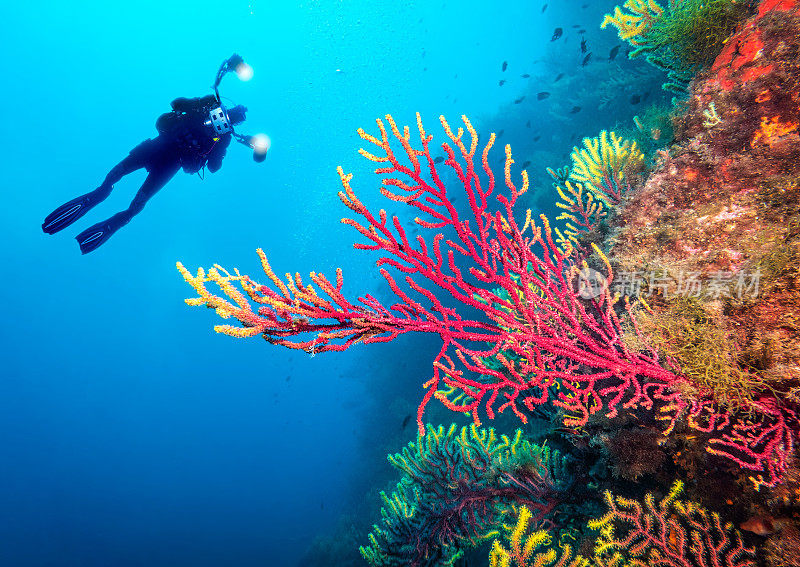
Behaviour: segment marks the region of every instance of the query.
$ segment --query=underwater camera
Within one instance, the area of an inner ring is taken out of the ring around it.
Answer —
[[[225,60],[218,69],[213,87],[217,100],[218,106],[210,110],[208,118],[205,122],[206,126],[210,128],[218,135],[229,133],[240,143],[253,149],[253,160],[259,163],[264,161],[270,146],[270,139],[264,134],[258,134],[253,136],[243,135],[236,132],[233,124],[244,121],[246,108],[240,105],[228,109],[222,102],[219,92],[219,86],[224,76],[231,72],[236,73],[240,80],[247,81],[251,79],[253,75],[252,67],[246,63],[240,55],[235,53]]]

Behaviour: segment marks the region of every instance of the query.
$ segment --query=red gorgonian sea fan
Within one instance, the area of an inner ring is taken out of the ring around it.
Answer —
[[[382,253],[376,265],[399,301],[387,307],[370,294],[352,302],[344,297],[342,270],[337,270],[335,285],[322,274],[310,273],[312,284],[305,284],[299,274],[286,274],[286,282],[276,276],[262,250],[258,250],[264,272],[273,286],[263,285],[237,271],[232,274],[218,266],[192,274],[178,262],[178,269],[200,296],[186,303],[214,308],[221,317],[238,319],[242,326],[220,325],[215,330],[236,337],[261,335],[271,343],[311,352],[342,351],[359,342],[386,342],[411,331],[438,334],[442,342],[416,418],[421,432],[423,411],[433,396],[453,411],[470,412],[477,424],[481,410],[490,418],[509,408],[525,423],[525,412],[549,401],[565,410],[567,426],[585,425],[590,415],[602,410],[613,418],[620,408],[654,410],[671,430],[678,418],[685,415],[692,426],[712,434],[715,451],[767,476],[760,481],[772,484],[778,480],[791,449],[792,436],[782,412],[763,414],[762,426],[739,429],[727,412],[719,410],[708,396],[685,400],[675,387],[687,381],[652,349],[633,350],[623,340],[623,320],[634,332],[636,328],[628,300],[611,295],[612,268],[597,246],[593,247],[605,270],[605,282],[593,294],[580,289],[582,271],[589,268],[572,260],[573,249],[556,246],[548,219],[542,215],[538,224],[528,209],[520,225],[514,216],[515,206],[528,187],[527,173],[522,170],[520,187],[513,182],[511,148],[505,145],[504,185],[497,184],[487,158],[496,138],[493,133],[479,154],[479,136],[468,120],[455,133],[443,116],[439,118],[448,140],[441,145],[447,157],[443,163],[460,181],[449,190],[430,151],[431,140],[418,113],[419,147],[412,145],[409,126],[400,129],[390,115],[378,120],[379,138],[358,130],[364,140],[377,147],[377,154],[361,149],[361,155],[380,165],[375,173],[386,176],[380,190],[383,197],[416,208],[420,215],[413,221],[426,232],[411,240],[401,221],[381,210],[375,216],[359,199],[351,187],[352,176],[337,168],[343,187],[339,199],[362,219],[342,219],[369,240],[354,247]],[[469,210],[465,216],[453,205],[453,197],[466,194]],[[443,304],[441,289],[467,309],[460,310]],[[218,285],[227,297],[211,294],[206,285],[209,281]],[[404,276],[399,282],[391,273],[392,269]],[[403,151],[396,153],[392,145],[399,143]]]

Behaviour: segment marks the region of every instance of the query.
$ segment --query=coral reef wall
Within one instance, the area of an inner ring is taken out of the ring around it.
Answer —
[[[619,269],[646,292],[656,313],[650,331],[668,328],[668,319],[693,321],[696,329],[706,323],[716,336],[693,337],[695,347],[724,344],[715,367],[720,378],[701,383],[725,402],[744,404],[770,389],[781,403],[796,404],[800,373],[800,329],[795,318],[800,302],[798,262],[800,258],[800,24],[800,2],[767,0],[761,3],[757,13],[732,36],[710,69],[694,79],[690,98],[675,113],[676,144],[661,153],[655,169],[641,189],[625,203],[618,216],[610,253]],[[666,337],[661,333],[660,351],[676,356],[684,371],[692,355],[686,335]]]

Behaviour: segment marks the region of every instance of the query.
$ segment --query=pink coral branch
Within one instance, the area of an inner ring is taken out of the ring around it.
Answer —
[[[236,306],[208,293],[201,283],[208,280],[183,274],[201,294],[201,300],[243,323],[243,329],[222,329],[239,337],[261,334],[271,343],[317,352],[345,350],[356,343],[385,342],[411,331],[437,334],[442,339],[417,417],[420,432],[424,433],[422,414],[434,396],[452,411],[470,411],[479,424],[478,409],[483,408],[490,419],[508,408],[526,423],[525,412],[549,401],[567,411],[566,425],[579,426],[600,410],[612,418],[621,408],[659,408],[670,429],[681,416],[688,415],[690,423],[716,434],[711,450],[756,471],[759,465],[767,468],[767,482],[776,481],[791,449],[791,434],[779,409],[762,402],[757,408],[766,418],[756,423],[731,426],[729,416],[710,403],[687,403],[673,387],[686,382],[681,375],[663,367],[659,355],[653,350],[634,351],[625,346],[620,315],[632,319],[629,304],[622,305],[609,292],[614,275],[606,258],[607,285],[595,298],[582,298],[577,285],[580,270],[573,259],[556,245],[546,216],[537,224],[528,210],[522,227],[517,223],[515,207],[529,186],[526,172],[522,170],[520,187],[513,182],[511,148],[505,146],[504,187],[497,186],[487,156],[495,141],[493,134],[478,155],[478,136],[467,118],[462,117],[470,139],[467,146],[462,127],[454,132],[443,117],[439,118],[449,141],[442,144],[448,166],[458,180],[455,188],[467,196],[470,218],[463,218],[453,204],[453,194],[435,166],[429,147],[431,139],[416,116],[422,150],[413,148],[408,126],[401,131],[390,116],[378,121],[379,138],[358,130],[362,138],[379,149],[377,155],[361,148],[360,153],[381,166],[375,172],[386,176],[380,191],[385,197],[418,209],[416,224],[434,232],[430,241],[419,235],[414,246],[398,218],[380,210],[376,216],[360,201],[349,184],[353,176],[338,169],[343,187],[339,199],[361,219],[341,219],[368,240],[354,247],[383,253],[376,263],[398,302],[388,307],[371,296],[362,297],[356,305],[343,297],[340,271],[335,286],[320,273],[310,277],[327,299],[299,277],[287,275],[288,286],[276,277],[262,252],[262,264],[277,290],[245,277],[216,278],[228,295],[232,295],[230,280],[239,280],[250,299],[260,306],[254,313],[241,293],[235,296]],[[455,310],[441,302],[442,291],[470,310]],[[392,148],[392,141],[401,145],[407,160],[402,162]],[[404,275],[400,282],[391,275],[390,268]]]

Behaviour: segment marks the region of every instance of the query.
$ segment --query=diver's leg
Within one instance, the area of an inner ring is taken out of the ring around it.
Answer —
[[[125,158],[110,171],[101,185],[95,190],[74,199],[59,207],[46,217],[42,225],[43,232],[53,234],[67,227],[79,219],[91,209],[109,196],[115,184],[125,175],[146,166],[146,152],[136,151],[144,144],[140,144]]]
[[[93,251],[101,245],[118,230],[129,222],[131,218],[140,212],[148,200],[171,180],[180,168],[180,161],[164,164],[150,172],[128,208],[124,211],[118,213],[106,220],[96,224],[84,231],[76,237],[83,254]]]

